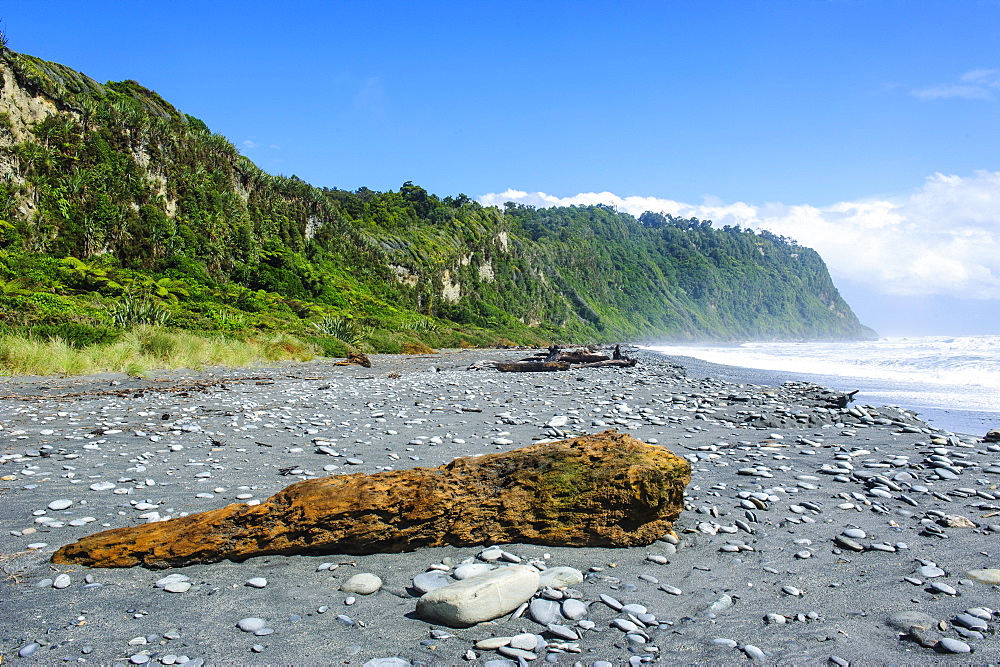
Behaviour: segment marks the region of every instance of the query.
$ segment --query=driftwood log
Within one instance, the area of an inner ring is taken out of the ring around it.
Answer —
[[[573,366],[575,368],[613,367],[634,367],[637,363],[637,359],[633,358],[624,358],[620,359],[614,359],[598,361],[590,363],[584,363]]]
[[[561,351],[558,346],[552,346],[546,351],[516,362],[498,363],[495,368],[503,372],[536,372],[562,370],[566,370],[570,368],[607,367],[634,367],[637,363],[637,359],[627,357],[622,354],[620,345],[615,345],[613,357],[597,353],[588,348],[565,351]]]
[[[575,351],[561,353],[558,357],[557,361],[563,361],[574,364],[580,364],[595,363],[609,360],[611,358],[606,355],[591,352]]]
[[[504,362],[496,364],[497,371],[506,372],[534,372],[563,371],[567,370],[572,366],[568,363],[564,362],[532,361],[521,361],[517,362]]]
[[[538,444],[507,452],[457,459],[441,467],[334,476],[295,483],[255,507],[239,503],[203,513],[93,534],[56,550],[53,563],[74,563],[95,567],[127,567],[136,565],[161,568],[279,554],[363,554],[406,551],[429,546],[468,546],[495,543],[529,543],[547,545],[625,547],[649,544],[670,532],[683,507],[683,494],[691,474],[690,464],[665,448],[647,444],[614,430],[546,444]]]

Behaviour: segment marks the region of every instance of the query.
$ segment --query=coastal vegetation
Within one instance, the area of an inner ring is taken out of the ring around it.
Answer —
[[[634,217],[605,206],[537,209],[520,205],[485,207],[465,195],[439,197],[410,182],[389,192],[313,187],[295,176],[273,176],[258,168],[226,139],[135,81],[99,83],[70,68],[0,48],[0,335],[50,342],[64,350],[144,348],[138,340],[151,335],[205,336],[235,344],[288,335],[314,354],[342,357],[352,350],[393,353],[437,348],[546,343],[564,341],[835,338],[856,338],[869,334],[837,292],[819,255],[787,238],[656,213]]]

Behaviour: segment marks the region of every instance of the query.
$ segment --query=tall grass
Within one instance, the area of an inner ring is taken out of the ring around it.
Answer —
[[[143,326],[132,329],[113,343],[77,348],[58,338],[42,340],[11,335],[0,336],[0,375],[76,375],[99,372],[125,372],[135,376],[152,369],[179,368],[199,368],[210,365],[231,366],[248,366],[256,363],[289,360],[304,361],[314,358],[318,352],[316,346],[285,334],[277,334],[267,338],[243,340],[218,336],[207,337],[184,331],[169,331],[158,327]]]

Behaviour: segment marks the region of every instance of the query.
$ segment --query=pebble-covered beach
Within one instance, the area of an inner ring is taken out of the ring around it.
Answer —
[[[816,403],[817,388],[799,383],[768,386],[725,380],[724,368],[678,361],[641,351],[635,368],[586,368],[554,373],[499,373],[481,361],[519,359],[525,352],[466,350],[411,357],[374,356],[372,369],[320,361],[263,368],[165,372],[142,379],[114,376],[6,380],[0,386],[0,654],[9,664],[258,664],[487,665],[783,662],[798,664],[1000,662],[994,610],[1000,610],[1000,444],[933,429],[905,409],[852,405],[841,410]],[[165,570],[83,568],[49,563],[55,549],[97,531],[178,517],[235,503],[257,504],[293,482],[319,476],[441,465],[458,457],[490,453],[612,428],[672,450],[692,462],[693,476],[676,533],[646,547],[617,549],[508,544],[434,548],[395,554],[272,556]],[[497,571],[538,577],[536,593],[510,614],[465,628],[434,624],[416,612],[420,595],[461,580]]]

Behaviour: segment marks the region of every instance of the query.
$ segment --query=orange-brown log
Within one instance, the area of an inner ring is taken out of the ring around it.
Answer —
[[[467,546],[494,543],[530,543],[548,545],[624,547],[648,544],[669,533],[683,506],[683,491],[690,478],[690,463],[662,447],[645,444],[628,435],[608,430],[599,434],[521,448],[507,452],[457,459],[441,467],[334,476],[294,483],[257,506],[238,504],[185,517],[100,532],[58,549],[51,561],[99,567],[143,566],[163,568],[274,554],[370,553],[403,551],[442,545]]]

